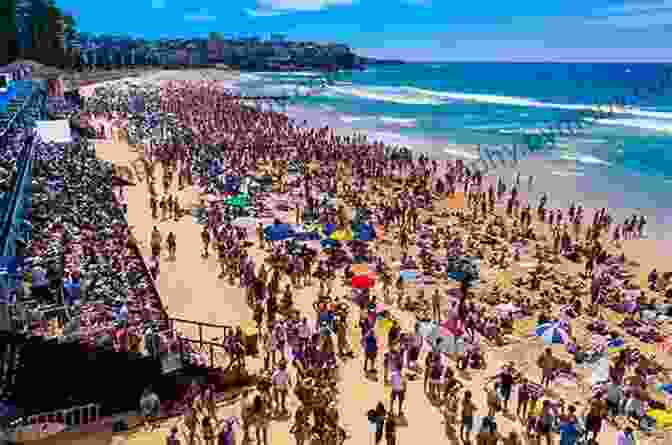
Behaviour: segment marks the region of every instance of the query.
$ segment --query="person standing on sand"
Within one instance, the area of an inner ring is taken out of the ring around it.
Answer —
[[[542,376],[541,383],[546,389],[551,382],[553,378],[553,374],[555,370],[555,358],[552,354],[551,348],[546,348],[543,354],[538,357],[537,363],[542,371]]]
[[[471,391],[467,390],[464,395],[461,406],[461,415],[460,438],[464,443],[470,443],[470,435],[473,429],[474,423],[474,416],[477,408],[472,399],[472,395]]]
[[[435,289],[432,295],[432,306],[433,316],[434,320],[438,323],[440,323],[441,319],[441,312],[440,314],[441,307],[440,302],[441,304],[441,299],[440,294],[438,289]]]

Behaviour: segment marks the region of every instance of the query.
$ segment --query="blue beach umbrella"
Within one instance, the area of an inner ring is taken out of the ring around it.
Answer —
[[[607,349],[609,353],[613,354],[618,353],[624,349],[625,349],[625,340],[622,338],[617,338],[613,340],[612,340],[607,343]]]
[[[415,280],[417,277],[417,271],[411,270],[403,270],[401,271],[400,272],[400,276],[404,281],[408,281]]]
[[[293,230],[289,224],[275,224],[273,225],[267,226],[264,230],[265,235],[268,240],[275,241],[283,240],[291,238],[294,234]]]
[[[454,280],[458,281],[462,281],[466,277],[466,273],[463,271],[451,271],[447,273],[448,277]]]
[[[545,323],[535,328],[535,335],[542,338],[546,344],[562,344],[567,343],[570,339],[569,335],[565,329],[561,327],[558,323]]]
[[[337,230],[337,228],[336,224],[329,223],[324,226],[324,234],[327,238]]]
[[[340,244],[339,241],[331,239],[324,239],[320,241],[320,245],[324,248],[329,248],[336,247]]]

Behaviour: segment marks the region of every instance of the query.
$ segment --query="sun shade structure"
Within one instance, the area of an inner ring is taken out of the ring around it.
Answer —
[[[264,233],[267,240],[272,241],[279,241],[288,239],[294,237],[294,231],[292,227],[288,224],[280,223],[282,224],[275,224],[268,226],[264,228]]]
[[[546,323],[539,326],[535,329],[535,334],[543,339],[545,343],[550,344],[563,344],[567,343],[570,339],[570,337],[566,330],[557,323]]]
[[[243,208],[249,207],[250,205],[249,195],[245,194],[239,194],[225,200],[223,204],[234,207]]]
[[[371,288],[375,287],[375,279],[369,275],[357,275],[352,278],[352,287],[360,289]]]

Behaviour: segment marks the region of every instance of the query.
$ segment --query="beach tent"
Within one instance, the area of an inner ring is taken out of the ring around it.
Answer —
[[[270,225],[264,228],[264,232],[266,239],[272,241],[276,241],[288,239],[294,237],[294,232],[292,228],[289,224],[276,224]]]

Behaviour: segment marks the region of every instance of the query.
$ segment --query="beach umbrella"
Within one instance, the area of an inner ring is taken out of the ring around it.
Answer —
[[[666,338],[661,342],[656,344],[657,348],[658,351],[662,353],[672,353],[672,338]]]
[[[403,281],[411,281],[416,279],[417,277],[417,271],[411,270],[404,270],[400,271],[400,277],[401,277]]]
[[[245,194],[239,194],[225,200],[224,203],[229,206],[242,208],[247,207],[250,205],[249,199],[249,195]]]
[[[461,281],[465,279],[467,275],[466,272],[462,271],[449,271],[447,274],[448,277],[456,281]]]
[[[570,340],[569,335],[566,330],[561,327],[558,323],[545,323],[535,328],[535,334],[543,339],[545,343],[552,344],[562,344],[566,343]]]
[[[332,239],[324,239],[320,241],[320,245],[324,248],[334,248],[339,246],[340,245],[339,241]]]
[[[371,224],[355,224],[353,230],[356,234],[356,239],[363,241],[370,241],[376,238],[376,232]]]
[[[307,223],[303,225],[306,232],[313,232],[322,234],[324,231],[324,225],[320,224]]]
[[[329,224],[324,225],[324,235],[328,237],[333,233],[336,232],[337,228],[336,224],[329,223]]]
[[[625,349],[625,340],[622,338],[615,338],[617,339],[610,340],[607,344],[608,353],[611,354],[616,354]]]
[[[359,263],[361,264],[353,264],[351,268],[352,272],[356,275],[365,275],[369,273],[369,265],[364,263]]]
[[[267,239],[273,241],[283,240],[291,238],[293,236],[293,232],[289,224],[273,224],[275,225],[268,226],[263,230]]]
[[[361,289],[368,288],[373,288],[375,285],[375,279],[368,275],[357,275],[352,278],[352,287]]]
[[[337,230],[330,235],[330,238],[339,241],[350,241],[353,239],[353,235],[351,231],[341,230]]]

